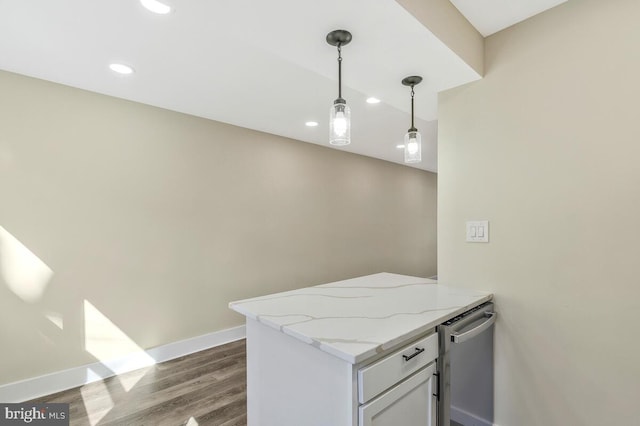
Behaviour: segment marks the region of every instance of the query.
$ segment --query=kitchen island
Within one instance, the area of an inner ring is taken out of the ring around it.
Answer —
[[[437,325],[491,299],[492,295],[437,284],[435,280],[387,273],[372,275],[229,303],[230,308],[246,316],[247,346],[247,390],[249,426],[344,426],[388,424],[435,424],[435,403],[430,398],[435,391],[432,378],[438,353]],[[389,410],[394,405],[398,405],[398,410]],[[410,407],[420,407],[417,413]]]

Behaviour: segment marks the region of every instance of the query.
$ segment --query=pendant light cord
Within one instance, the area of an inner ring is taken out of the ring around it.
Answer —
[[[337,44],[338,54],[338,58],[339,78],[339,93],[338,98],[341,99],[342,99],[341,90],[341,65],[342,61],[341,52],[341,44],[339,43]]]
[[[411,128],[414,129],[415,129],[414,122],[414,87],[412,84],[411,89]]]

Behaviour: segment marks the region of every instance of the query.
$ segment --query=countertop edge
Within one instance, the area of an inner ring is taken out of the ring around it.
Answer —
[[[417,336],[442,323],[475,307],[492,300],[494,295],[491,293],[468,305],[465,305],[417,328],[409,331],[374,348],[365,351],[355,356],[343,352],[336,348],[326,345],[319,341],[309,336],[303,336],[284,327],[263,319],[256,315],[246,310],[242,309],[240,305],[233,302],[229,303],[229,308],[249,318],[289,336],[301,342],[315,347],[322,351],[354,365],[363,362],[376,355],[391,348],[408,341]]]

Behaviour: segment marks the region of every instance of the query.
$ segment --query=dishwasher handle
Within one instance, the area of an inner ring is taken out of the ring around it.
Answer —
[[[454,343],[462,343],[467,341],[473,338],[481,333],[490,327],[495,323],[496,319],[496,312],[490,312],[488,311],[483,313],[487,319],[477,326],[470,330],[463,333],[453,332],[451,334],[451,341]]]

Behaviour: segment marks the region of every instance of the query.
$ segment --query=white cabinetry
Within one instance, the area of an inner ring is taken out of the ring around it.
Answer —
[[[424,426],[436,426],[436,403],[434,394],[435,375],[435,362],[424,368],[405,381],[397,385],[377,398],[359,408],[359,426],[396,426],[401,425]]]
[[[435,425],[436,419],[436,401],[434,385],[435,381],[436,361],[438,354],[438,334],[433,334],[417,340],[402,348],[363,368],[358,370],[358,399],[361,404],[358,411],[358,426],[389,426],[404,425],[427,426]]]
[[[438,338],[433,329],[412,342],[401,343],[369,359],[354,365],[253,320],[247,318],[247,386],[248,426],[396,426],[401,425],[424,426],[435,426],[434,382],[435,362],[438,352]]]

